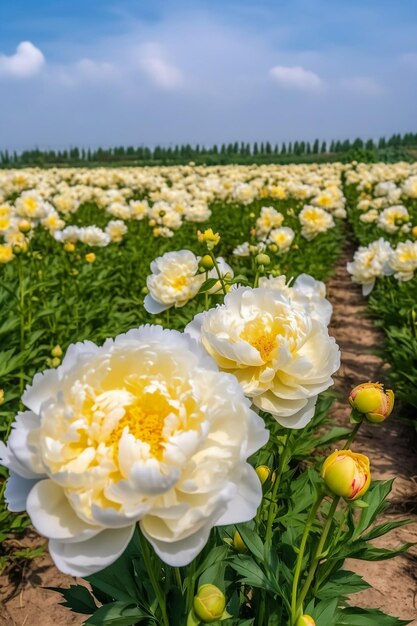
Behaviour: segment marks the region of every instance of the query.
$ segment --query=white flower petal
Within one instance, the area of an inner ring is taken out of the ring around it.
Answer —
[[[10,476],[7,481],[4,496],[8,506],[8,509],[12,512],[21,512],[26,510],[27,498],[31,490],[38,481],[40,479],[31,480],[23,477],[11,471]]]
[[[103,529],[97,526],[88,525],[77,516],[68,501],[63,489],[51,480],[47,479],[37,482],[32,489],[27,500],[27,512],[31,519],[33,525],[39,533],[51,539],[68,542],[77,542],[84,541],[94,536]]]
[[[93,537],[80,543],[65,543],[52,539],[49,542],[49,551],[54,562],[58,569],[66,574],[77,577],[85,577],[95,573],[110,565],[120,557],[128,545],[134,533],[135,525],[131,525],[124,528],[107,530],[104,530]]]

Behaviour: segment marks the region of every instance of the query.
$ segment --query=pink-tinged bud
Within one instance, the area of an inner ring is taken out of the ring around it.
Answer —
[[[327,486],[335,495],[340,496],[348,500],[356,500],[365,494],[370,485],[371,479],[369,458],[367,456],[347,450],[335,450],[325,461],[323,465],[321,475]]]
[[[316,626],[315,622],[312,617],[306,614],[303,615],[298,618],[296,625],[297,626]]]
[[[383,384],[369,382],[363,383],[355,387],[351,392],[349,398],[350,405],[359,413],[363,414],[367,420],[373,423],[379,423],[384,421],[392,412],[394,404],[394,392],[390,389],[384,390]]]

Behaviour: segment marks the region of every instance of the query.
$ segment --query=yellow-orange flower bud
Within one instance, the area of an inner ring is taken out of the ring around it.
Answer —
[[[224,595],[220,589],[214,585],[210,584],[205,584],[200,586],[193,602],[193,608],[196,616],[205,623],[210,623],[221,619],[224,613],[226,604],[226,600]]]
[[[312,617],[306,614],[303,615],[298,618],[296,625],[297,626],[315,626],[315,622]]]
[[[0,389],[0,405],[2,405],[4,403],[5,399],[5,394],[3,389]]]
[[[64,246],[65,251],[70,252],[74,252],[75,248],[75,245],[71,242],[67,242]]]
[[[369,487],[371,481],[370,466],[369,458],[367,456],[347,450],[335,450],[325,461],[323,465],[321,475],[327,486],[334,494],[342,497],[348,500],[356,500],[366,493]]]
[[[417,226],[415,226],[411,229],[411,233],[414,239],[417,239]]]
[[[87,253],[85,256],[85,260],[89,263],[94,263],[95,259],[96,261],[96,257],[95,253],[91,252],[92,253]]]
[[[392,412],[394,404],[394,392],[390,389],[385,391],[382,384],[369,382],[356,386],[351,392],[349,398],[350,405],[358,412],[364,415],[369,422],[376,423],[383,422]]]
[[[267,466],[265,465],[261,465],[257,467],[256,466],[255,470],[262,484],[264,484],[268,479],[271,473],[271,469]]]

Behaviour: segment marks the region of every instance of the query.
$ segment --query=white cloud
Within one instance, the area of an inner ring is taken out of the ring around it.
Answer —
[[[269,72],[270,76],[277,82],[286,88],[304,90],[316,90],[322,86],[322,80],[317,74],[300,66],[284,66],[278,65],[271,68]]]
[[[17,46],[15,54],[9,56],[5,55],[0,55],[0,75],[7,75],[19,78],[24,78],[29,77],[39,72],[45,62],[45,58],[42,52],[29,41],[24,41]]]
[[[381,94],[383,90],[376,80],[370,77],[360,76],[348,78],[341,80],[341,84],[342,88],[350,92],[355,93],[362,95],[369,96],[377,96]]]
[[[161,52],[157,46],[153,45],[147,45],[142,48],[140,52],[139,65],[154,85],[162,89],[170,90],[175,89],[182,85],[183,81],[183,75],[179,68],[165,60]]]

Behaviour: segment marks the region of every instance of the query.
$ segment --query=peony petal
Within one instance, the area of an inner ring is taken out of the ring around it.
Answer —
[[[31,385],[26,387],[22,397],[22,401],[25,406],[32,410],[35,414],[39,415],[41,406],[44,401],[56,394],[56,389],[59,379],[58,370],[52,369],[35,375]]]
[[[134,533],[135,524],[123,528],[107,530],[101,532],[88,540],[77,543],[65,543],[52,539],[49,542],[49,551],[54,562],[58,569],[64,573],[72,576],[81,577],[85,577],[101,570],[115,562],[119,556],[121,556],[128,545]]]
[[[165,304],[158,302],[149,294],[144,298],[144,307],[148,313],[157,314],[169,309],[172,304]]]
[[[238,485],[238,491],[234,498],[229,501],[227,505],[227,509],[216,522],[216,526],[223,525],[236,524],[249,521],[255,517],[262,498],[262,486],[256,471],[250,465],[245,465],[245,472]]]
[[[7,481],[4,496],[8,506],[8,510],[12,512],[20,512],[26,510],[27,498],[30,492],[39,479],[27,479],[13,472],[10,472],[10,476]]]
[[[307,403],[301,410],[296,413],[292,415],[287,417],[283,417],[276,415],[274,417],[278,423],[287,428],[300,429],[306,426],[311,420],[314,416],[315,412],[315,408],[317,400],[317,395],[307,401]]]
[[[15,421],[12,425],[12,429],[8,441],[8,446],[11,452],[21,464],[34,474],[40,476],[45,475],[45,471],[39,451],[39,446],[37,432],[40,426],[40,418],[31,411],[26,411],[17,415]]]
[[[165,542],[154,539],[142,526],[140,522],[141,529],[145,537],[151,544],[157,554],[164,562],[173,567],[180,567],[188,565],[201,551],[207,543],[212,527],[211,523],[201,528],[195,533],[182,540],[172,542]]]
[[[69,503],[64,491],[61,487],[48,478],[37,482],[30,492],[27,501],[27,511],[36,530],[41,534],[51,539],[68,542],[82,542],[98,534],[102,529],[102,527],[90,525],[86,523],[78,517]]]

